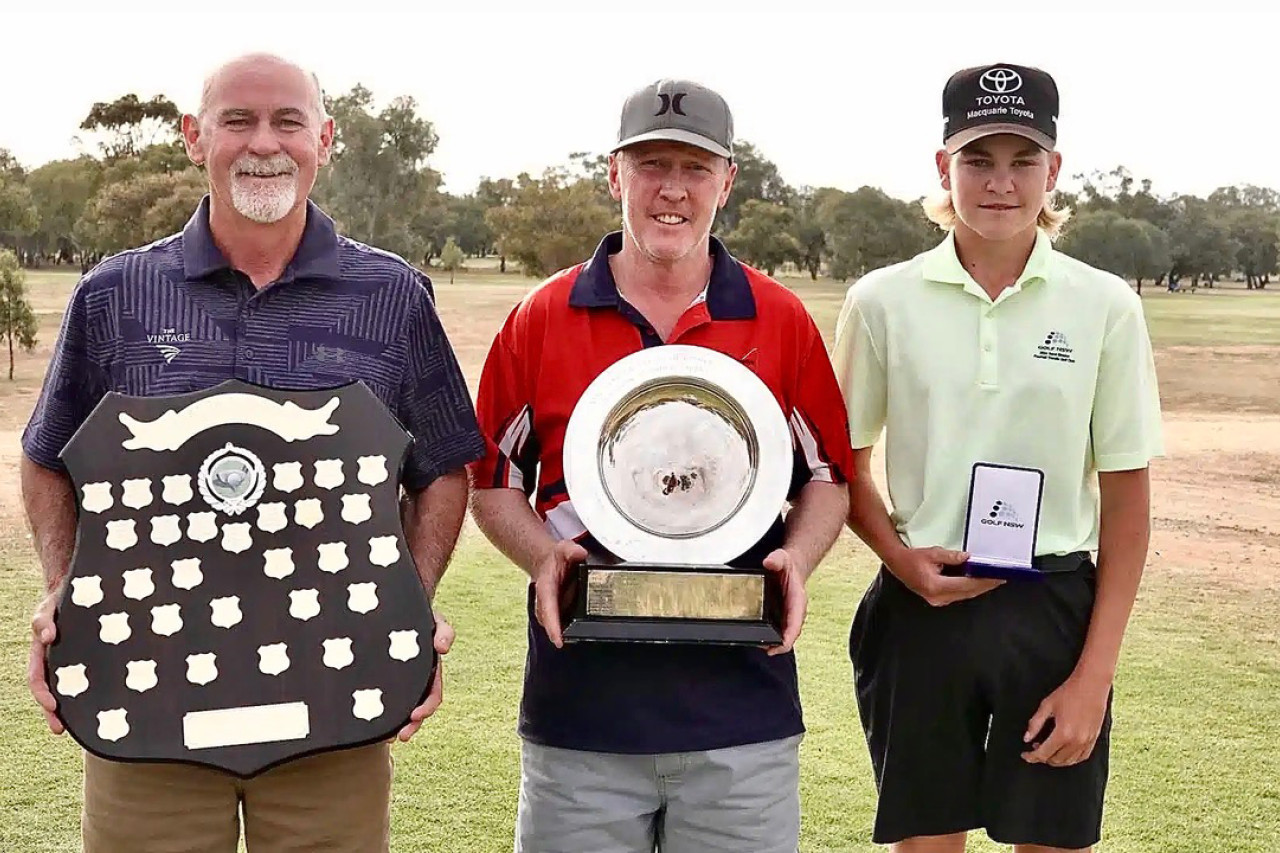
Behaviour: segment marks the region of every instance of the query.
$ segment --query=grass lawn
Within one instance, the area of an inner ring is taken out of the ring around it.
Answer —
[[[1280,592],[1276,586],[1257,590],[1214,582],[1190,583],[1188,573],[1148,574],[1136,608],[1118,678],[1112,768],[1102,853],[1275,853],[1280,850],[1280,649]],[[524,580],[469,526],[440,592],[438,606],[460,633],[446,664],[446,704],[410,745],[398,745],[392,849],[399,851],[509,852],[516,804],[518,744],[514,729],[525,651]],[[805,851],[868,851],[874,792],[851,689],[847,636],[850,620],[874,568],[865,549],[846,534],[811,583],[810,620],[797,649],[809,733],[802,749]],[[73,740],[49,736],[24,684],[29,612],[38,595],[38,569],[17,513],[0,514],[0,812],[0,853],[79,850],[80,752]],[[1190,295],[1149,290],[1144,302],[1159,358],[1182,347],[1280,346],[1280,294],[1223,290]],[[485,270],[436,284],[440,309],[472,386],[493,334],[509,307],[534,282]],[[31,409],[74,274],[38,272],[28,275],[30,294],[41,321],[41,348],[32,356],[19,356],[16,383],[0,382],[0,424],[12,442]],[[846,284],[796,278],[785,281],[802,295],[829,341]],[[1276,397],[1275,386],[1254,378],[1245,394],[1252,400]],[[983,838],[973,839],[970,851],[1000,850]],[[1205,379],[1185,386],[1185,395],[1204,395]]]

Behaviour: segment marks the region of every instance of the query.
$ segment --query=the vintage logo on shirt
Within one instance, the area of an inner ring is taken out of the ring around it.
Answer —
[[[1071,363],[1075,362],[1073,350],[1064,334],[1059,331],[1052,331],[1046,335],[1044,341],[1038,346],[1034,358]]]
[[[165,328],[158,334],[148,334],[146,338],[149,344],[154,344],[166,363],[171,363],[181,352],[180,344],[189,342],[191,338],[190,333],[184,332],[179,333],[173,328]]]

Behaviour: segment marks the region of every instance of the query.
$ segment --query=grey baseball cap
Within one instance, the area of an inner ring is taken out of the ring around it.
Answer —
[[[661,79],[635,92],[627,98],[622,110],[617,142],[610,153],[637,143],[654,140],[674,141],[692,145],[726,158],[732,158],[733,136],[733,119],[728,105],[719,94],[699,84],[685,80]]]

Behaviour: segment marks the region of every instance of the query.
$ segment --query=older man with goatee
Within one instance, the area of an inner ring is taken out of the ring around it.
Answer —
[[[66,584],[76,531],[76,498],[59,453],[107,393],[154,396],[200,391],[231,379],[291,389],[327,388],[362,379],[414,437],[402,472],[404,533],[429,596],[444,571],[465,514],[468,487],[465,466],[482,455],[483,443],[462,374],[437,316],[429,280],[403,260],[338,235],[333,222],[308,199],[319,168],[328,162],[334,130],[315,77],[276,56],[250,55],[228,62],[206,80],[198,114],[183,116],[182,132],[190,159],[207,170],[210,191],[180,234],[106,259],[74,288],[39,401],[23,436],[22,493],[46,583],[46,598],[36,607],[28,673],[29,685],[54,734],[63,730],[46,674],[45,649],[57,636],[53,616]],[[295,759],[248,779],[193,765],[115,762],[86,753],[82,836],[86,853],[235,853],[242,828],[248,851],[387,851],[392,765],[388,742]],[[407,740],[441,702],[439,668],[434,686],[398,736]],[[447,652],[454,632],[437,619],[436,651]],[[149,342],[162,333],[175,343],[164,352]]]

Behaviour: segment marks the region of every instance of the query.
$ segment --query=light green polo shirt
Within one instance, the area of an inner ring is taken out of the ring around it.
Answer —
[[[1045,473],[1036,555],[1097,549],[1100,520],[1096,472],[1138,469],[1163,452],[1161,415],[1153,355],[1140,299],[1126,282],[1056,251],[1042,230],[1022,275],[993,302],[959,262],[951,233],[940,245],[908,261],[871,272],[849,288],[837,325],[833,362],[846,400],[853,448],[871,447],[885,433],[886,473],[892,517],[907,546],[961,549],[972,465],[981,462],[1036,468]]]

